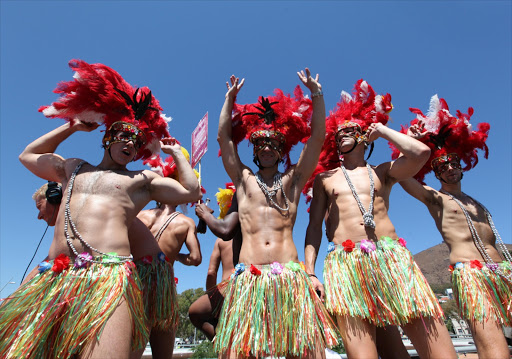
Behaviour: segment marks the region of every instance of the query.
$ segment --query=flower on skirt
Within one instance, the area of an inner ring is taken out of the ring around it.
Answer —
[[[345,240],[347,241],[342,242],[342,246],[343,246],[345,252],[351,252],[353,251],[355,247],[355,243],[349,239]]]
[[[330,242],[329,242],[327,250],[327,253],[329,253],[335,250],[336,247],[334,243]]]
[[[38,265],[38,269],[39,273],[42,273],[52,268],[52,264],[51,264],[47,261],[43,261]]]
[[[68,268],[70,262],[70,258],[67,255],[63,254],[59,254],[54,260],[53,266],[52,267],[52,271],[56,273],[61,273],[63,270]]]
[[[142,262],[146,264],[151,264],[153,259],[154,258],[150,255],[147,255],[142,258]]]
[[[231,278],[234,278],[239,275],[245,271],[245,264],[243,263],[239,263],[235,266],[233,274],[232,273]]]
[[[382,238],[382,245],[383,249],[385,249],[389,250],[395,248],[395,242],[391,237],[387,237],[387,236]]]
[[[449,265],[449,272],[453,272],[454,270],[454,266],[453,265]]]
[[[261,275],[261,271],[258,268],[251,264],[250,269],[250,273],[257,276]]]
[[[298,271],[302,268],[301,267],[300,263],[295,262],[291,261],[285,264],[286,268],[287,268],[293,271]]]
[[[496,263],[486,263],[486,267],[490,270],[492,271],[496,271],[499,267],[500,266]]]
[[[175,284],[177,285],[178,283],[178,278],[176,277],[174,277]]]
[[[74,268],[86,268],[92,259],[93,258],[91,254],[87,252],[83,252],[76,257],[74,264]]]
[[[167,258],[166,259],[166,255],[162,252],[159,252],[158,254],[158,258],[161,262],[165,262]]]
[[[455,265],[455,269],[463,269],[464,265],[462,262],[457,262]]]
[[[372,252],[376,250],[376,246],[374,242],[366,239],[363,239],[360,243],[360,248],[363,252],[368,253]]]
[[[117,253],[115,252],[110,252],[103,256],[102,261],[104,263],[115,263],[120,262],[120,258],[117,257]]]
[[[507,261],[504,261],[499,264],[499,267],[500,265],[501,269],[506,270],[510,270],[512,267],[511,262]]]
[[[300,265],[300,267],[304,272],[306,269],[305,265],[303,261],[300,261],[299,263]]]
[[[471,268],[482,269],[483,265],[482,264],[479,260],[471,260],[470,262],[470,266]]]
[[[398,240],[398,242],[401,246],[406,247],[407,241],[400,237]]]
[[[283,270],[283,266],[278,262],[274,262],[270,264],[271,272],[271,273],[277,275],[281,274]]]

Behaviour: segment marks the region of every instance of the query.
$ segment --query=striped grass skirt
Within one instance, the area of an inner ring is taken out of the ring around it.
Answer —
[[[161,252],[157,255],[144,257],[135,261],[138,273],[142,283],[143,298],[146,317],[149,326],[158,330],[165,331],[175,331],[178,324],[178,306],[175,282],[173,268],[171,264],[165,260],[165,255]]]
[[[37,275],[10,295],[0,307],[0,358],[68,358],[74,355],[82,356],[92,340],[99,338],[106,323],[124,298],[128,306],[132,320],[132,350],[145,346],[149,336],[144,317],[140,280],[132,262],[125,263],[93,264],[85,268],[66,267],[60,274],[49,269]],[[53,261],[45,262],[51,268]]]
[[[430,317],[439,318],[443,316],[442,310],[433,292],[410,253],[405,247],[404,239],[394,240],[389,237],[384,237],[376,242],[364,240],[354,245],[350,240],[352,246],[330,244],[324,263],[324,282],[326,294],[326,306],[329,312],[335,315],[361,318],[376,326],[397,325],[403,325],[416,318],[423,317]]]
[[[317,347],[323,348],[337,345],[339,334],[331,318],[316,293],[308,276],[304,270],[303,264],[292,262],[285,264],[275,262],[270,265],[254,266],[247,268],[242,264],[238,264],[226,288],[224,303],[216,330],[217,334],[214,340],[214,347],[217,352],[224,353],[232,351],[241,356],[253,356],[257,358],[268,356],[279,357],[289,355],[303,357],[314,352]]]
[[[453,292],[458,305],[461,315],[464,319],[472,321],[483,322],[488,320],[497,321],[506,326],[512,326],[512,283],[499,275],[492,270],[486,265],[479,264],[479,261],[474,261],[467,263],[458,263],[453,267],[449,267],[452,271],[452,280]],[[503,262],[498,265],[505,275],[510,275],[512,271],[510,262]]]

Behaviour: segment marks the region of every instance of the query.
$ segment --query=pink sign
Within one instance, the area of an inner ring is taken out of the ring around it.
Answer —
[[[198,125],[192,133],[192,153],[191,166],[194,168],[200,160],[207,150],[208,140],[208,113],[206,113],[200,121]]]

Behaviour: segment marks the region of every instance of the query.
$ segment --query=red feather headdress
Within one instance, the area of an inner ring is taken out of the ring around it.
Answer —
[[[344,91],[341,94],[341,98],[334,111],[330,111],[330,113],[326,120],[326,136],[318,164],[303,190],[308,204],[312,197],[311,192],[314,180],[317,174],[330,170],[339,166],[340,160],[336,140],[336,136],[343,127],[356,125],[359,126],[363,134],[371,124],[379,122],[386,125],[389,119],[388,113],[392,110],[391,97],[390,93],[383,95],[377,95],[371,86],[365,80],[361,79],[355,83],[353,96]]]
[[[488,159],[488,148],[486,144],[490,127],[488,123],[481,122],[477,125],[478,131],[473,131],[472,126],[469,122],[474,110],[469,106],[467,115],[458,110],[455,117],[449,112],[449,108],[445,100],[435,95],[431,98],[429,112],[425,116],[420,109],[414,108],[409,109],[418,116],[409,123],[412,125],[421,121],[429,133],[419,140],[431,148],[431,154],[429,159],[423,167],[414,177],[423,184],[425,175],[432,171],[432,161],[440,157],[453,153],[457,154],[465,164],[463,171],[467,171],[475,167],[478,162],[477,148],[484,151],[484,158]],[[390,144],[392,151],[392,158],[397,159],[400,153],[397,148]],[[407,133],[408,127],[401,126],[401,133]]]
[[[235,103],[232,113],[232,136],[233,142],[237,145],[244,139],[250,140],[252,134],[258,131],[263,136],[270,137],[280,141],[282,145],[281,150],[282,157],[285,162],[285,168],[288,169],[291,165],[289,154],[293,146],[300,142],[305,143],[309,137],[311,132],[310,124],[312,112],[312,100],[304,96],[300,86],[296,86],[293,99],[290,95],[285,95],[282,90],[278,89],[274,90],[274,95],[267,98],[262,97],[258,103],[241,105]],[[268,117],[267,111],[272,111],[272,115]]]
[[[146,140],[145,145],[140,148],[134,160],[148,158],[158,151],[159,140],[169,136],[167,123],[170,119],[165,117],[157,99],[152,96],[151,92],[147,87],[135,88],[128,83],[114,70],[102,64],[89,64],[81,60],[71,60],[68,65],[75,72],[73,80],[60,82],[54,92],[60,94],[60,98],[49,106],[43,106],[38,110],[50,118],[61,118],[72,123],[75,118],[84,122],[105,124],[107,132],[114,123],[121,121],[134,125],[143,132]]]

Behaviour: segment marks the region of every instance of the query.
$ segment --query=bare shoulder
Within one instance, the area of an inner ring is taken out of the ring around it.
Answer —
[[[63,174],[65,174],[66,179],[69,179],[79,164],[83,162],[87,164],[87,162],[79,158],[69,158],[64,161],[64,167],[61,169]]]
[[[395,182],[392,178],[388,176],[389,170],[391,169],[392,163],[393,162],[385,162],[376,166],[372,165],[371,166],[371,167],[383,183],[390,182],[390,181]]]

